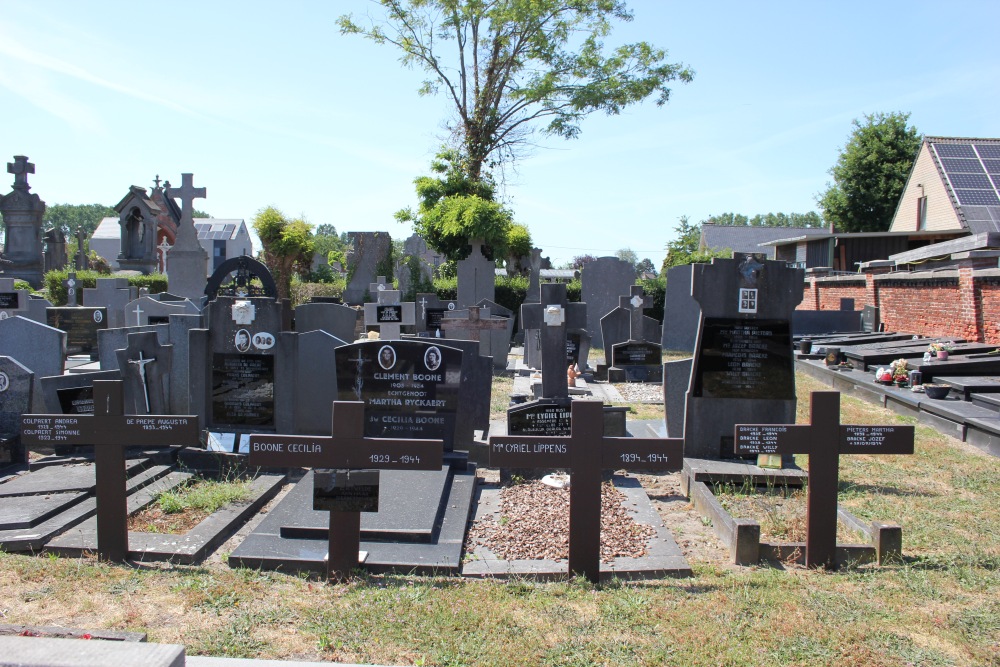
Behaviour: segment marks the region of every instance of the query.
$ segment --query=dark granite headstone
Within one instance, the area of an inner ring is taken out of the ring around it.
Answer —
[[[544,400],[544,399],[510,407],[507,412],[507,423],[508,433],[512,435],[522,434],[527,435],[560,436],[569,435],[571,427],[571,399],[555,400]]]
[[[20,416],[31,409],[33,386],[33,372],[10,357],[0,356],[0,467],[13,463],[22,463],[27,460],[26,452],[19,442]]]
[[[790,325],[792,314],[803,297],[804,274],[802,269],[790,269],[785,262],[769,260],[762,254],[735,253],[732,259],[714,258],[711,264],[693,265],[691,293],[701,307],[702,317],[689,391],[686,400],[684,432],[686,458],[725,458],[733,455],[732,434],[735,423],[793,423],[795,415],[794,363]]]
[[[96,308],[80,307],[54,307],[47,309],[47,325],[66,332],[66,354],[71,355],[80,354],[87,355],[96,360],[98,356],[98,344],[97,331],[108,328],[107,319],[107,309],[103,307]]]
[[[93,381],[98,380],[120,380],[122,375],[116,370],[83,373],[76,373],[43,377],[40,381],[40,391],[41,407],[35,412],[42,412],[68,414],[94,414],[93,393]]]
[[[0,355],[8,356],[16,360],[34,373],[33,411],[43,411],[41,377],[62,375],[66,348],[66,332],[21,316],[17,316],[0,320]]]
[[[359,310],[341,304],[312,302],[298,306],[295,310],[295,330],[300,333],[318,330],[324,331],[347,343],[354,342]]]
[[[697,265],[692,264],[668,268],[662,334],[662,347],[667,350],[694,351],[698,332],[700,317],[700,306],[691,294],[692,275]]]
[[[612,366],[609,370],[609,380],[614,382],[622,380],[630,382],[662,382],[662,349],[659,344],[633,340],[614,345],[612,352]],[[622,371],[624,378],[616,377],[615,371]]]
[[[862,331],[870,333],[876,332],[880,330],[880,309],[874,306],[866,305],[862,310],[861,317],[862,327]]]
[[[617,306],[620,295],[629,292],[630,286],[635,283],[636,275],[634,265],[615,257],[599,257],[584,265],[581,275],[581,300],[588,304],[587,317],[585,328],[593,335],[593,344],[598,347],[605,347],[600,324],[601,318]]]
[[[341,347],[335,350],[339,399],[345,401],[362,401],[365,405],[365,435],[370,437],[442,439],[448,452],[453,448],[462,377],[462,354],[460,350],[433,342],[412,339],[397,341],[367,341]]]

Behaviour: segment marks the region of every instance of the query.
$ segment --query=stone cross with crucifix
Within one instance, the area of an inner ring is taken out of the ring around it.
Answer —
[[[735,450],[738,455],[769,454],[809,454],[806,551],[805,556],[806,567],[836,568],[837,497],[839,480],[839,457],[843,454],[914,454],[914,426],[897,426],[844,425],[840,424],[840,392],[816,392],[810,395],[810,425],[737,424],[735,428]]]
[[[26,447],[50,447],[56,445],[93,445],[95,452],[95,474],[98,556],[104,560],[124,562],[128,557],[127,501],[125,451],[126,446],[198,446],[198,425],[196,416],[163,415],[125,416],[122,380],[98,380],[93,383],[95,415],[35,414],[21,415],[21,440]]]
[[[167,375],[171,365],[173,345],[160,345],[156,332],[127,333],[127,348],[115,352],[125,383],[125,398],[126,410],[131,414],[141,415],[150,414],[161,414],[169,410],[169,398],[166,388],[168,382]]]
[[[168,277],[167,268],[167,259],[169,251],[172,249],[172,245],[168,242],[166,237],[164,237],[161,243],[157,246],[157,250],[160,252],[161,258],[161,265],[164,275]]]
[[[507,468],[560,469],[571,472],[570,501],[569,568],[570,574],[580,574],[596,584],[600,577],[601,488],[602,470],[643,470],[676,471],[682,468],[683,439],[616,437],[604,437],[603,401],[577,400],[572,403],[571,436],[535,436],[527,435],[491,436],[489,440],[490,466]]]
[[[586,328],[586,303],[567,303],[566,284],[556,283],[545,283],[540,286],[540,303],[532,304],[521,304],[521,320],[526,330],[536,330],[540,331],[542,379],[542,398],[568,398],[566,347],[566,328]]]
[[[250,435],[248,464],[252,466],[285,468],[292,467],[332,468],[342,470],[419,470],[440,471],[443,464],[443,440],[371,438],[364,436],[364,403],[334,401],[332,411],[331,436],[299,436],[256,434]],[[344,580],[358,564],[360,537],[360,511],[330,511],[328,539],[327,573],[330,580]]]

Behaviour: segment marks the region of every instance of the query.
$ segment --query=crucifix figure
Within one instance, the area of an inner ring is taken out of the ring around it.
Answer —
[[[443,463],[443,440],[371,438],[364,436],[364,404],[360,402],[346,402],[334,401],[332,413],[331,436],[250,435],[248,464],[252,466],[284,468],[298,466],[358,471],[375,469],[422,470],[440,471]],[[349,510],[331,510],[329,516],[327,564],[327,575],[330,580],[343,580],[358,566],[360,539],[360,511]]]
[[[126,349],[116,350],[116,355],[125,380],[125,400],[127,412],[136,415],[163,413],[169,409],[169,401],[164,388],[165,382],[165,375],[172,359],[172,345],[160,345],[156,332],[148,332],[128,333]]]
[[[26,447],[61,445],[94,445],[97,530],[97,552],[102,560],[125,562],[128,557],[126,446],[197,446],[199,434],[197,416],[149,415],[142,418],[125,414],[121,380],[98,380],[93,382],[94,415],[30,414],[21,416],[22,442]]]
[[[12,188],[25,191],[31,190],[27,180],[27,174],[31,174],[35,173],[35,165],[29,162],[27,156],[14,156],[14,163],[7,163],[7,171],[15,176],[15,180]]]
[[[161,254],[161,264],[164,276],[168,275],[167,274],[167,255],[172,247],[168,242],[166,237],[164,237],[161,243],[157,247]]]
[[[900,426],[841,425],[840,420],[840,392],[816,392],[810,395],[810,425],[753,424],[739,424],[735,426],[735,449],[737,454],[809,454],[806,551],[805,562],[807,567],[819,567],[836,568],[837,497],[839,478],[839,457],[843,454],[912,454],[914,450],[914,426]]]
[[[568,470],[572,476],[570,488],[569,573],[581,574],[595,584],[600,579],[601,488],[602,470],[645,470],[676,471],[682,468],[683,439],[616,437],[604,437],[603,401],[576,400],[572,402],[571,436],[541,436],[525,435],[491,436],[489,440],[489,458],[491,467],[548,469],[553,468]]]
[[[541,331],[542,398],[568,398],[568,385],[566,371],[566,328],[586,328],[586,303],[567,303],[566,285],[559,283],[545,283],[540,286],[540,303],[521,305],[521,320],[525,329]]]
[[[421,314],[420,319],[426,321],[426,306],[428,302],[424,295],[419,302],[421,306]]]
[[[159,190],[161,181],[158,174],[157,173],[154,179],[154,188]]]

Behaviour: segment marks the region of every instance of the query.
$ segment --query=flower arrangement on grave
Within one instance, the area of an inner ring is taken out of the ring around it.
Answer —
[[[906,359],[900,358],[890,363],[889,369],[892,377],[892,381],[898,384],[904,384],[908,382],[908,373],[909,371]]]
[[[933,342],[929,344],[927,351],[933,355],[941,352],[950,353],[953,349],[952,343],[942,342]]]

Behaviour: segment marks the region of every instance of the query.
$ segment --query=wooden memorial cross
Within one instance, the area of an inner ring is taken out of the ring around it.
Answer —
[[[61,445],[94,445],[98,554],[101,559],[123,563],[128,557],[127,503],[125,450],[127,446],[142,446],[197,445],[199,433],[196,416],[151,415],[124,415],[123,383],[119,380],[95,380],[93,384],[95,415],[31,414],[21,416],[21,440],[25,447]]]
[[[806,566],[836,568],[837,497],[839,480],[839,456],[843,454],[914,454],[914,426],[840,425],[840,392],[817,392],[810,394],[810,425],[790,425],[768,424],[751,425],[739,424],[735,426],[735,450],[737,455],[768,454],[809,454],[807,515]]]
[[[539,330],[541,337],[542,395],[545,398],[564,398],[568,396],[566,349],[566,327],[586,329],[586,303],[567,303],[566,285],[558,283],[543,283],[540,287],[540,303],[521,304],[521,317],[522,327],[527,330]]]
[[[364,436],[364,403],[335,401],[333,405],[332,436],[323,436],[252,434],[249,439],[249,465],[263,467],[303,467],[357,470],[375,469],[416,470],[442,470],[444,444],[442,440],[370,438]],[[344,580],[357,565],[360,542],[360,511],[331,511],[329,518],[327,575],[329,580]]]
[[[603,401],[577,400],[571,403],[571,436],[491,436],[489,442],[490,467],[536,468],[559,468],[570,472],[569,572],[583,575],[592,582],[597,583],[600,577],[601,487],[602,471],[608,469],[679,471],[683,462],[683,438],[640,438],[604,436]]]

